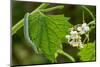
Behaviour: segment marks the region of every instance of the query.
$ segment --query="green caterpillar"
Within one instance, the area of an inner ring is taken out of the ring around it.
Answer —
[[[30,44],[31,44],[35,52],[38,53],[37,48],[33,42],[31,40],[29,35],[29,31],[28,27],[29,29],[28,25],[29,27],[28,23],[30,23],[28,21],[29,13],[26,13],[24,17],[24,36],[26,41]]]

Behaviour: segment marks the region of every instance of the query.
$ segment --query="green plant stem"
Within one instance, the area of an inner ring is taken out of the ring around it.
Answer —
[[[95,25],[95,20],[94,20],[90,22],[89,21],[88,26],[91,25]],[[83,41],[83,45],[85,43],[88,38],[88,42],[89,41],[89,37],[85,37]],[[88,33],[89,36],[89,32],[93,29],[96,28],[94,26],[92,29],[91,27]]]
[[[45,9],[42,9],[39,11],[43,12],[47,12],[52,11],[58,9],[63,9],[65,7],[62,5],[58,6],[57,6]]]
[[[72,62],[75,62],[75,59],[70,55],[62,50],[59,50],[58,53],[63,55],[70,59]]]
[[[95,25],[95,20],[94,20],[90,22],[89,21],[88,26],[91,25]],[[90,40],[87,38],[89,38],[90,37],[86,37],[85,38],[83,41],[83,45],[85,43],[87,39],[88,39],[88,41]],[[91,27],[88,33],[89,36],[89,32],[93,29],[96,28],[94,26],[92,29]]]
[[[93,14],[87,7],[83,6],[81,7],[84,8],[91,16],[94,21],[95,19],[95,18]]]
[[[95,24],[95,20],[94,20],[90,22],[87,24],[90,25]]]
[[[84,12],[83,10],[83,23],[85,23]]]
[[[42,4],[32,12],[30,13],[33,14],[35,12],[40,11],[38,10],[46,8],[49,4],[44,3]]]
[[[43,9],[49,5],[44,3],[42,4],[36,9],[32,12],[29,14],[33,14],[38,11],[45,12],[54,11],[52,10],[61,9],[65,7],[62,5],[49,8],[45,9]],[[12,35],[14,35],[22,26],[23,28],[23,23],[24,19],[21,20],[16,24],[12,27]]]
[[[83,45],[87,39],[87,37],[86,36],[84,40],[83,41]]]
[[[91,16],[93,20],[94,21],[89,22],[88,25],[88,26],[94,24],[95,24],[95,18],[93,14],[87,7],[83,6],[81,7],[84,8]],[[87,39],[90,40],[88,38],[90,37],[85,37],[84,41],[83,39],[83,45]],[[90,27],[90,31],[94,28],[91,29]]]
[[[12,30],[12,35],[13,35],[22,27],[23,27],[24,24],[23,23],[24,19],[21,19],[18,23],[13,26],[11,30]],[[42,9],[46,8],[48,5],[49,4],[44,3],[42,4],[36,9],[32,12],[29,14],[33,14],[39,10]]]
[[[83,41],[83,43],[84,45],[87,39],[87,43],[89,40],[89,31],[86,35],[85,33],[85,37]]]

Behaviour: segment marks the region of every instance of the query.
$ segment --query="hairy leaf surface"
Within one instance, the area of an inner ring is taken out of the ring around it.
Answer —
[[[65,17],[63,16],[65,15],[45,15],[42,13],[38,12],[32,15],[30,15],[28,19],[29,19],[28,24],[29,22],[29,34],[30,38],[32,41],[36,46],[39,52],[44,54],[47,58],[53,62],[54,62],[56,58],[58,53],[56,52],[60,49],[63,49],[61,48],[62,44],[61,46],[61,41],[65,36],[68,32],[68,30],[71,26],[71,24],[69,23],[67,18]]]

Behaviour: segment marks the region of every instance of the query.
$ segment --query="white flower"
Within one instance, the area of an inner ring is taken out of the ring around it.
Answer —
[[[71,30],[70,34],[72,35],[77,34],[79,33],[76,31]]]
[[[82,26],[82,30],[85,32],[89,31],[89,26],[85,23],[83,23]]]
[[[79,27],[78,26],[77,31],[79,31],[79,34],[84,34],[85,33],[82,28],[83,27]]]
[[[79,43],[78,45],[78,42],[76,42],[73,40],[70,42],[69,43],[70,45],[74,47],[78,47]]]
[[[82,26],[83,27],[87,26],[87,24],[85,23],[83,23]]]
[[[76,47],[83,48],[83,44],[82,44],[81,40],[77,41],[73,40],[69,42],[70,45],[74,47]]]
[[[70,38],[73,39],[78,39],[79,37],[79,35],[73,34],[75,35],[71,35]]]
[[[77,30],[78,31],[82,31],[82,27],[78,27]]]
[[[74,28],[69,29],[72,31],[70,31],[70,35],[68,35],[64,36],[68,39],[68,42],[71,46],[76,47],[83,48],[84,47],[82,42],[81,39],[81,35],[84,34],[89,31],[89,26],[85,23],[82,24],[82,25],[74,29]]]
[[[77,31],[71,31],[70,34],[70,38],[73,39],[77,39],[79,36]]]
[[[86,32],[90,31],[89,30],[89,27],[87,26],[85,27],[83,27],[83,31]]]
[[[77,32],[78,30],[81,35],[84,34],[89,31],[89,26],[85,23],[83,23],[82,26],[77,28]]]
[[[79,48],[83,48],[83,45],[81,41],[79,44]]]

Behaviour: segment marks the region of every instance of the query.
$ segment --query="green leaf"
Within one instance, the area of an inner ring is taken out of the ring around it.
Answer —
[[[85,61],[95,61],[96,60],[95,55],[96,57],[95,53],[96,55],[95,51],[96,53],[95,49],[96,51],[95,46],[95,42],[91,43],[88,43],[84,45],[84,48],[80,49],[80,51],[78,55],[80,56],[80,60]]]
[[[29,28],[28,26],[29,30],[28,28],[29,32],[29,35],[31,40],[35,45],[37,48],[39,52],[39,53],[43,53],[49,60],[53,62],[55,61],[57,56],[58,56],[58,52],[56,52],[60,49],[62,49],[62,46],[61,41],[65,36],[68,32],[68,28],[72,26],[71,25],[68,21],[67,19],[69,19],[63,16],[65,15],[44,15],[43,13],[39,12],[38,12],[34,14],[29,16],[28,20]]]

